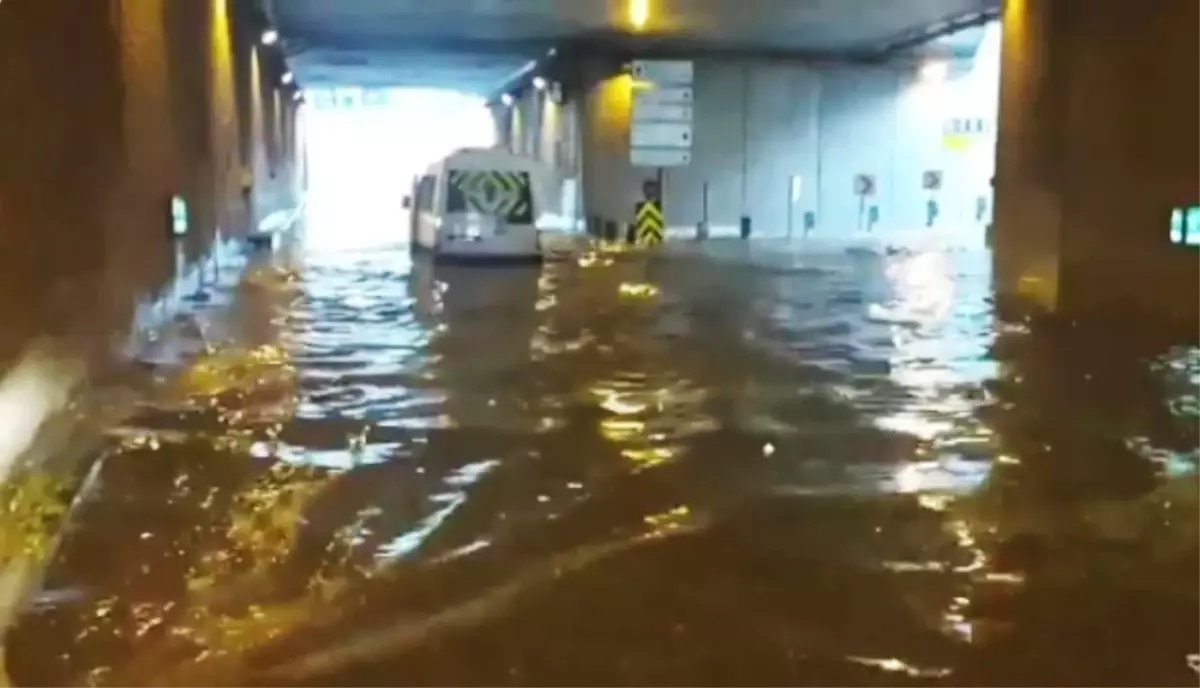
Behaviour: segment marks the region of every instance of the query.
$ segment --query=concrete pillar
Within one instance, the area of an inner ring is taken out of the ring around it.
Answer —
[[[214,163],[215,217],[222,234],[229,235],[242,221],[237,207],[240,191],[240,163],[238,151],[241,127],[238,115],[236,85],[236,61],[234,47],[235,38],[232,18],[229,10],[230,0],[216,0],[210,5],[211,43],[209,71],[212,93],[210,101],[212,146]]]
[[[510,119],[510,108],[501,102],[489,103],[489,110],[492,118],[495,131],[495,138],[496,146],[505,150],[511,150],[512,141]]]
[[[654,176],[654,171],[635,168],[630,163],[630,129],[632,114],[633,79],[627,74],[615,73],[612,66],[603,61],[585,62],[581,66],[581,83],[585,85],[578,110],[580,120],[579,125],[580,161],[583,195],[583,215],[621,223],[632,221],[635,202],[642,199],[642,182]]]
[[[1046,308],[1073,317],[1134,312],[1157,318],[1198,318],[1197,283],[1200,267],[1195,251],[1169,242],[1170,208],[1196,202],[1200,193],[1197,87],[1199,78],[1194,36],[1199,23],[1197,0],[1158,0],[1152,3],[1130,3],[1123,0],[1008,0],[1004,7],[994,235],[997,287],[1001,293],[1023,296]]]

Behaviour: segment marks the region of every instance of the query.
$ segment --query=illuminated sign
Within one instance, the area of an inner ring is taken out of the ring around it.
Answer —
[[[187,204],[183,197],[175,194],[171,199],[170,209],[172,234],[176,237],[182,237],[188,232],[189,226],[189,222]]]
[[[1172,211],[1170,223],[1170,235],[1172,243],[1193,246],[1200,246],[1200,205],[1178,208]]]

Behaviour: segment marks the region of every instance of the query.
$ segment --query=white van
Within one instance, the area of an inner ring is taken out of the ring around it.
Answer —
[[[537,221],[540,213],[546,206],[546,170],[535,160],[499,149],[462,149],[430,167],[425,175],[417,179],[410,199],[405,199],[411,215],[411,239],[414,250],[431,252],[436,260],[449,259],[491,261],[541,261],[542,250]]]

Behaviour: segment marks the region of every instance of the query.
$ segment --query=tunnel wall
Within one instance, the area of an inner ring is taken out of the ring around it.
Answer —
[[[878,205],[880,220],[871,231],[903,231],[925,227],[928,193],[920,186],[924,170],[941,170],[944,186],[938,193],[940,226],[963,226],[982,242],[984,221],[976,216],[976,199],[990,196],[994,133],[994,96],[989,107],[966,112],[954,94],[979,87],[968,61],[953,64],[948,82],[932,85],[921,81],[917,64],[903,62],[877,67],[817,66],[795,62],[703,59],[696,61],[693,162],[686,167],[668,169],[665,178],[667,218],[673,227],[691,228],[703,218],[704,188],[708,189],[708,220],[715,234],[735,233],[743,213],[751,218],[755,236],[778,237],[801,234],[805,212],[815,213],[817,234],[844,236],[868,231],[860,217],[869,205]],[[611,75],[611,66],[584,62],[581,78],[587,89],[559,109],[575,107],[577,114],[548,120],[540,113],[551,104],[546,94],[527,90],[510,109],[495,109],[511,149],[538,157],[556,167],[563,178],[581,179],[588,212],[602,215],[627,214],[640,195],[640,183],[654,171],[632,168],[627,161],[631,104],[629,77]],[[956,151],[947,148],[944,128],[948,119],[982,120],[987,131]],[[856,174],[873,175],[878,192],[861,207],[852,182]],[[563,159],[550,158],[548,141],[577,152]],[[792,201],[792,177],[799,176],[800,197]],[[572,122],[579,130],[564,130]]]
[[[56,335],[100,355],[110,353],[110,342],[96,333],[129,329],[139,303],[155,300],[172,280],[176,261],[169,220],[171,195],[180,194],[189,201],[190,233],[183,240],[188,261],[195,263],[211,255],[216,237],[241,235],[255,221],[240,199],[240,166],[250,163],[255,173],[255,215],[293,203],[297,195],[291,153],[297,147],[281,143],[282,133],[295,131],[290,103],[277,108],[263,69],[252,70],[255,34],[224,0],[41,0],[0,3],[0,152],[0,281],[5,295],[0,301],[0,318],[6,323],[0,361],[9,361],[32,336]]]
[[[1103,314],[1119,318],[1131,311],[1188,323],[1193,336],[1200,316],[1200,260],[1194,247],[1171,244],[1168,225],[1172,208],[1200,203],[1200,105],[1196,96],[1200,73],[1196,52],[1196,29],[1200,22],[1200,5],[1194,0],[1167,0],[1138,4],[1107,0],[1028,0],[1008,3],[1005,11],[997,157],[997,196],[995,242],[997,285],[1001,291],[1027,296],[1053,310],[1073,314]]]

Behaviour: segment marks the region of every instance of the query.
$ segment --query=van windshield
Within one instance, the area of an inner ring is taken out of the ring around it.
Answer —
[[[496,217],[508,224],[533,224],[533,212],[529,173],[525,171],[474,170],[451,170],[448,175],[446,213],[464,212]]]

